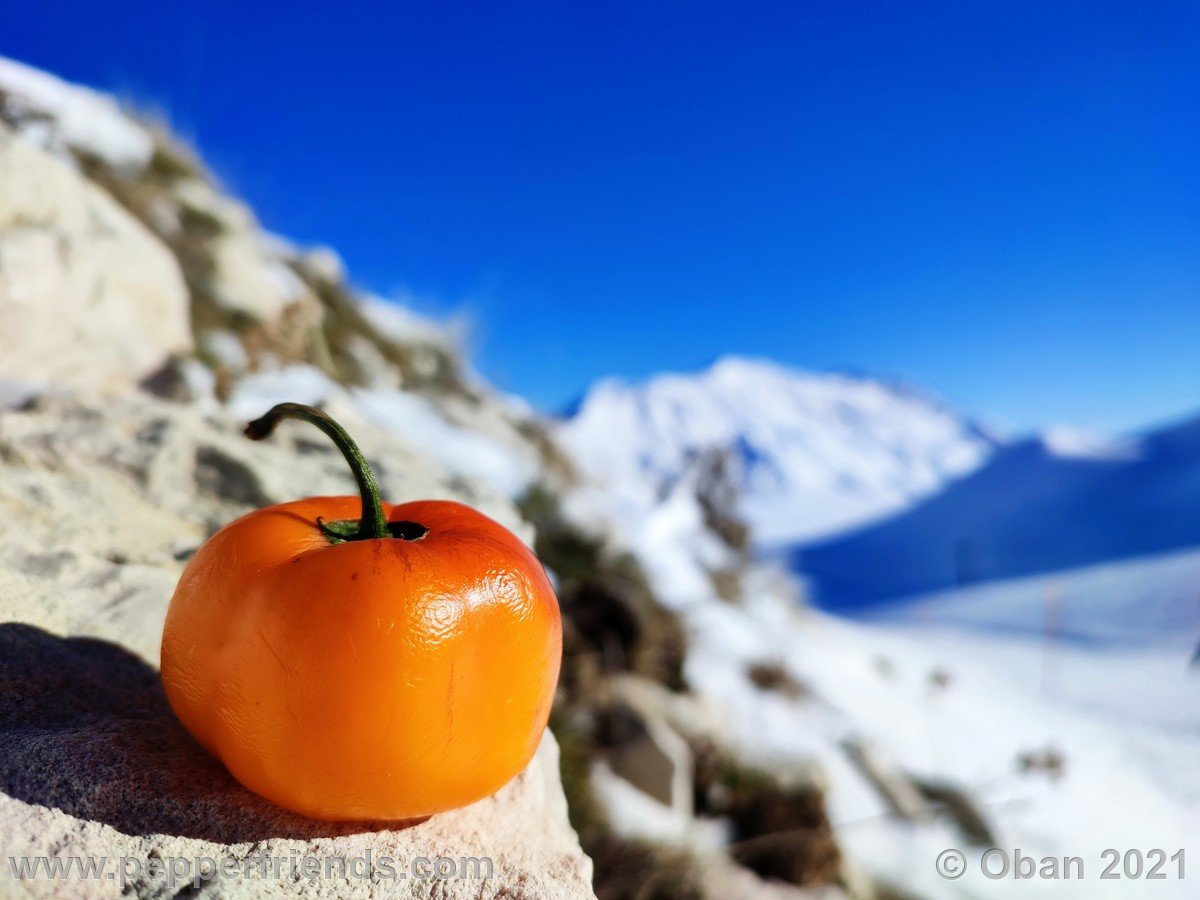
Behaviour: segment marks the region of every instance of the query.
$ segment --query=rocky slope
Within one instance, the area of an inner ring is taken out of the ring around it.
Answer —
[[[0,357],[0,377],[27,384],[113,392],[139,385],[179,399],[230,401],[245,381],[261,375],[262,387],[253,398],[320,383],[365,392],[392,389],[435,421],[485,435],[529,479],[534,468],[553,464],[552,451],[528,409],[498,396],[466,369],[448,331],[351,287],[336,254],[325,248],[300,249],[262,230],[247,205],[224,192],[196,157],[164,128],[142,123],[122,113],[110,98],[0,58],[0,149],[6,174],[0,212],[0,324],[17,349]],[[378,402],[380,419],[396,411]]]
[[[411,896],[590,896],[590,867],[569,824],[557,767],[557,748],[549,733],[531,768],[500,792],[470,807],[400,829],[383,823],[332,827],[288,815],[244,790],[182,731],[165,703],[155,664],[165,607],[186,558],[214,528],[251,507],[309,493],[344,493],[351,489],[342,459],[328,445],[301,433],[254,445],[238,435],[239,422],[222,413],[205,415],[187,405],[136,395],[104,401],[43,396],[0,414],[0,787],[0,844],[9,855],[119,858],[247,859],[258,855],[341,859],[392,857],[401,868],[419,857],[489,857],[494,865],[490,879],[410,882]],[[362,427],[363,442],[391,496],[462,496],[453,477],[429,458]],[[276,879],[251,866],[230,876],[205,880],[205,895],[370,896],[395,889],[379,879]],[[470,501],[528,536],[510,503],[480,485]],[[173,896],[181,888],[145,873],[127,883],[140,896]],[[117,896],[121,886],[102,879],[73,885],[77,896]],[[33,895],[52,896],[62,885],[39,879],[21,884]],[[0,894],[12,872],[0,871]]]
[[[181,405],[134,397],[98,408],[73,400],[44,399],[0,419],[0,506],[4,527],[0,565],[0,843],[9,855],[107,858],[114,873],[118,858],[240,860],[238,871],[203,879],[204,896],[371,896],[394,889],[385,880],[348,876],[330,879],[266,876],[252,861],[257,856],[346,860],[391,857],[401,872],[419,857],[488,857],[494,862],[490,877],[400,885],[418,897],[590,896],[590,865],[570,827],[557,769],[557,748],[550,734],[527,772],[488,800],[405,828],[383,823],[329,826],[285,813],[244,790],[177,725],[163,695],[155,664],[165,606],[185,559],[215,525],[255,504],[291,497],[300,485],[315,492],[344,492],[347,486],[339,457],[301,437],[251,447],[225,418],[208,419]],[[445,493],[445,475],[415,454],[376,441],[371,452],[390,461],[383,476],[396,495]],[[123,885],[140,896],[173,896],[186,887],[145,870],[122,885],[103,879],[72,884],[73,896],[118,896]],[[21,883],[31,896],[53,896],[64,887],[48,878]],[[520,529],[511,507],[496,498],[482,501],[487,511]],[[0,894],[13,887],[7,861],[0,877]]]
[[[332,826],[290,816],[245,791],[180,729],[165,703],[156,667],[164,610],[186,558],[217,527],[252,507],[310,494],[353,492],[343,461],[319,436],[286,433],[263,445],[240,437],[246,407],[258,414],[278,391],[293,399],[317,399],[355,430],[390,496],[462,498],[531,538],[506,492],[550,461],[526,415],[465,376],[444,333],[416,319],[376,317],[371,301],[354,296],[328,254],[301,255],[261,234],[246,209],[225,196],[169,144],[169,139],[123,116],[110,101],[5,61],[0,70],[0,331],[4,403],[0,415],[0,847],[15,856],[107,857],[109,869],[100,878],[70,882],[76,896],[247,895],[499,897],[591,896],[591,867],[567,818],[555,741],[549,733],[530,768],[492,798],[406,827],[384,823]],[[353,866],[368,853],[393,859],[399,872],[419,858],[489,858],[492,872],[460,880],[372,877],[287,875],[287,859],[314,856]],[[264,854],[284,860],[284,875],[247,863],[189,888],[149,869],[153,860],[206,858],[242,862]],[[395,435],[413,422],[371,426],[398,409],[419,417],[417,433],[460,444],[442,460]],[[7,859],[0,869],[0,895],[60,896],[65,884],[47,876],[17,882]],[[481,453],[505,470],[498,489],[471,468]],[[115,879],[120,856],[140,862],[141,875]],[[387,387],[389,406],[369,392]],[[294,396],[305,384],[322,397]]]

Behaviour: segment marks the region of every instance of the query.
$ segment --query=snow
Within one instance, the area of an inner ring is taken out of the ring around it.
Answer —
[[[249,420],[262,416],[271,406],[281,402],[293,402],[316,406],[328,404],[335,397],[344,393],[344,389],[316,367],[308,365],[295,365],[271,371],[258,372],[237,382],[235,389],[227,404],[228,411],[235,417]]]
[[[439,347],[452,348],[457,344],[454,327],[420,315],[402,303],[390,301],[371,295],[363,295],[360,299],[360,310],[385,337],[401,343],[425,342]]]
[[[791,564],[812,581],[816,602],[830,609],[858,610],[899,597],[952,588],[958,584],[1028,576],[1183,550],[1200,544],[1200,419],[1151,431],[1123,444],[1138,452],[1065,453],[1053,440],[1033,439],[1001,448],[978,470],[947,486],[942,492],[892,518],[850,534],[794,550]]]
[[[49,123],[30,122],[21,129],[26,136],[43,144],[52,144],[57,139],[70,148],[98,157],[116,169],[128,172],[140,171],[148,164],[153,154],[154,142],[149,132],[124,114],[112,98],[87,88],[69,84],[51,75],[10,59],[0,57],[0,90],[32,111],[49,118]]]
[[[518,496],[537,475],[533,458],[516,454],[496,440],[477,431],[448,421],[430,399],[418,394],[386,389],[359,389],[352,392],[353,401],[364,419],[401,437],[455,473],[487,484],[509,497]]]
[[[1117,439],[1091,431],[1067,426],[1054,426],[1044,431],[1041,436],[1042,443],[1050,454],[1063,458],[1104,459],[1136,459],[1141,451],[1137,440]]]
[[[593,765],[590,772],[591,785],[608,821],[615,832],[625,837],[663,843],[681,843],[687,839],[692,820],[653,798],[613,772],[605,762],[598,760]]]
[[[202,341],[202,347],[205,354],[214,362],[232,373],[240,375],[249,369],[250,360],[242,341],[233,332],[225,331],[211,331],[204,335]]]
[[[635,554],[653,585],[658,599],[667,606],[677,610],[710,600],[714,588],[710,573],[725,568],[734,562],[731,552],[706,526],[703,512],[696,496],[694,479],[690,474],[673,485],[663,501],[644,509],[626,510],[609,502],[620,487],[612,484],[613,494],[585,487],[571,491],[563,499],[563,508],[570,519],[587,530],[604,534],[617,545]]]
[[[17,409],[43,391],[43,386],[20,380],[9,378],[0,378],[0,409]]]
[[[344,388],[314,366],[297,365],[250,375],[239,381],[227,405],[232,415],[248,419],[256,418],[276,403],[288,401],[320,406],[336,403],[341,407],[348,407],[364,421],[389,431],[438,462],[452,474],[485,484],[512,497],[519,495],[536,475],[536,460],[529,454],[520,453],[491,436],[448,420],[432,400],[420,394],[393,389],[373,388]]]
[[[264,244],[264,254],[262,264],[262,271],[265,282],[273,293],[292,303],[299,303],[307,296],[308,287],[290,265],[281,258],[274,255],[271,246]]]
[[[730,604],[703,587],[695,545],[704,528],[679,491],[654,510],[649,523],[635,531],[631,547],[646,567],[655,588],[681,615],[690,635],[685,675],[691,688],[722,714],[718,731],[744,761],[775,771],[805,760],[819,765],[826,781],[828,811],[842,847],[856,866],[907,890],[936,897],[1013,897],[1012,881],[992,881],[979,874],[979,854],[944,816],[917,823],[898,819],[845,753],[847,740],[868,746],[901,772],[951,784],[975,800],[1001,847],[1033,856],[1082,856],[1090,879],[1084,891],[1077,882],[1021,882],[1022,897],[1131,896],[1129,883],[1098,882],[1106,848],[1200,852],[1200,772],[1193,763],[1200,748],[1200,672],[1187,667],[1199,631],[1166,614],[1176,608],[1180,590],[1200,586],[1200,551],[1057,574],[1063,630],[1082,631],[1093,641],[1086,644],[1043,633],[1046,584],[1037,578],[971,589],[987,596],[933,595],[888,608],[886,619],[868,622],[843,620],[797,604],[798,586],[767,562],[750,569],[738,602]],[[803,690],[799,699],[760,689],[747,676],[754,663],[780,664]],[[968,875],[952,883],[935,874],[934,859],[952,846],[968,853]],[[1060,777],[1020,770],[1020,756],[1045,750],[1061,753],[1066,765]],[[663,828],[613,788],[624,819],[633,817],[661,840]],[[1183,882],[1154,883],[1155,897],[1189,897]]]
[[[811,759],[820,763],[828,779],[828,809],[840,841],[855,863],[908,889],[939,897],[1012,897],[1011,882],[992,882],[978,874],[978,855],[944,818],[920,825],[896,819],[845,755],[842,743],[850,738],[873,746],[904,772],[942,780],[967,789],[978,803],[1002,847],[1032,855],[1079,855],[1088,860],[1092,880],[1099,874],[1102,851],[1109,847],[1200,851],[1200,776],[1193,763],[1200,746],[1200,712],[1195,701],[1200,673],[1187,674],[1187,654],[1169,646],[1128,650],[1089,648],[924,625],[899,627],[850,622],[793,606],[786,594],[760,591],[738,606],[714,603],[687,612],[693,635],[687,669],[688,682],[702,695],[718,703],[729,718],[723,731],[734,736],[740,757],[771,768],[786,760]],[[780,660],[808,694],[798,701],[756,689],[744,675],[750,661]],[[1018,756],[1044,748],[1055,748],[1066,760],[1061,778],[1019,771]],[[957,883],[941,880],[933,870],[937,853],[954,846],[972,856],[969,874]],[[1021,896],[1081,896],[1078,884],[1023,883]],[[1130,895],[1101,882],[1089,883],[1087,896]],[[1155,896],[1188,896],[1182,884],[1164,884]],[[1151,684],[1158,702],[1145,702]]]
[[[661,375],[637,386],[611,380],[598,384],[556,432],[560,440],[606,497],[596,500],[627,516],[647,514],[702,451],[713,449],[729,452],[741,499],[740,513],[749,521],[760,546],[789,543],[842,530],[902,508],[979,465],[991,451],[994,443],[975,426],[932,399],[870,379],[796,371],[769,362],[730,357],[695,375]]]
[[[1181,551],[938,591],[882,606],[864,613],[872,619],[885,622],[962,626],[1002,633],[1129,645],[1177,645],[1193,649],[1200,640],[1200,548]]]

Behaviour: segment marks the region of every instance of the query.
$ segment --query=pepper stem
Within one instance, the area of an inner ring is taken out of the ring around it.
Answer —
[[[388,524],[382,505],[378,483],[367,461],[358,446],[343,427],[323,411],[311,406],[295,403],[280,403],[271,408],[267,413],[247,425],[244,434],[252,440],[262,440],[270,436],[283,418],[292,418],[307,422],[321,429],[335,444],[342,453],[350,467],[360,491],[362,512],[357,531],[351,535],[343,536],[343,540],[381,539],[389,537]]]

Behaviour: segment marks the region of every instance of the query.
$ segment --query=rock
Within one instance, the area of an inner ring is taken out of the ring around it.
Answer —
[[[186,287],[174,257],[144,226],[64,160],[39,149],[0,123],[0,330],[5,350],[0,356],[0,377],[94,391],[110,391],[129,387],[161,365],[170,354],[190,350],[191,338]]]
[[[673,811],[678,818],[686,821],[693,816],[691,754],[687,743],[660,715],[650,712],[640,712],[627,705],[615,705],[606,711],[600,737],[602,748],[601,755],[613,772]]]
[[[342,285],[346,280],[346,271],[341,257],[333,248],[321,246],[311,248],[301,253],[296,260],[297,267],[310,281],[329,286]]]
[[[371,853],[377,867],[389,857],[410,882],[408,897],[589,897],[590,865],[574,843],[557,774],[557,748],[549,732],[529,769],[495,795],[471,806],[403,827],[383,823],[323,824],[286,813],[245,790],[178,725],[164,697],[158,673],[141,658],[114,643],[90,638],[63,638],[27,624],[0,624],[0,782],[6,795],[0,806],[0,841],[9,855],[105,857],[115,873],[120,856],[138,861],[121,867],[129,889],[140,896],[173,896],[198,875],[201,859],[240,861],[237,872],[201,880],[205,896],[314,896],[369,897],[390,889],[382,879],[353,877]],[[350,875],[330,881],[288,875],[277,879],[253,860],[262,855],[284,861],[308,856],[345,861]],[[420,858],[448,858],[467,872],[489,877],[420,881],[409,867]],[[118,897],[126,885],[105,879],[72,884],[73,896]],[[147,859],[180,860],[176,885],[150,875]]]
[[[0,118],[18,124],[22,133],[45,148],[65,156],[73,154],[96,160],[113,169],[128,174],[137,173],[150,163],[155,150],[150,132],[127,116],[113,98],[90,89],[64,82],[54,76],[10,59],[0,58]]]
[[[617,700],[599,709],[595,730],[596,754],[590,768],[590,787],[614,835],[629,840],[678,845],[700,845],[711,849],[723,843],[720,833],[695,821],[693,803],[693,772],[691,751],[686,741],[657,713],[637,709]]]
[[[222,194],[211,184],[198,178],[182,180],[171,188],[171,195],[177,204],[184,229],[193,233],[201,231],[207,239],[206,250],[212,266],[202,292],[216,304],[221,313],[264,325],[278,336],[286,335],[295,344],[299,356],[306,331],[319,327],[323,313],[319,300],[280,254],[279,248],[262,233],[252,212],[245,204]]]
[[[914,775],[909,778],[921,795],[935,810],[947,816],[955,825],[966,841],[977,847],[996,847],[999,842],[980,805],[970,794],[968,789],[951,783],[943,779],[929,778]]]
[[[708,699],[695,694],[675,692],[650,679],[630,674],[621,674],[611,679],[610,689],[614,700],[628,705],[647,718],[661,717],[672,730],[691,743],[713,742],[723,745],[729,732],[728,721],[721,708]],[[816,772],[805,766],[798,766],[797,770],[800,780],[816,780]]]
[[[902,819],[914,822],[928,822],[931,817],[931,808],[919,788],[873,744],[853,738],[847,738],[842,745],[847,758],[875,789],[891,811]]]
[[[107,857],[115,878],[70,882],[72,896],[117,897],[123,891],[151,897],[190,896],[196,858],[232,860],[230,874],[200,881],[201,897],[237,896],[590,897],[591,866],[568,822],[554,739],[548,733],[531,767],[499,792],[476,804],[417,823],[320,824],[288,813],[246,791],[178,725],[165,700],[156,666],[164,612],[185,560],[211,531],[253,505],[309,494],[354,492],[344,461],[320,435],[291,422],[268,442],[250,443],[226,414],[133,394],[97,405],[69,396],[39,397],[21,409],[0,412],[0,843],[8,856]],[[455,496],[452,478],[432,461],[345,416],[377,468],[386,496]],[[417,858],[491,859],[490,878],[391,881],[381,876],[380,860],[386,857],[405,873]],[[511,504],[481,485],[474,488],[475,504],[528,538]],[[352,874],[330,880],[290,875],[290,860],[310,855]],[[148,860],[186,859],[191,869],[187,884],[150,874]],[[33,895],[51,895],[63,885],[43,878],[21,884]],[[7,859],[0,864],[0,896],[15,890]],[[123,856],[142,869],[123,882],[116,868]],[[376,878],[355,878],[369,851],[376,864]],[[252,861],[263,855],[280,859],[280,878],[265,864]]]

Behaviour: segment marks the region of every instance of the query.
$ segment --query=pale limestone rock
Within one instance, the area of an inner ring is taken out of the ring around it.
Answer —
[[[287,423],[268,441],[252,444],[223,412],[207,416],[191,406],[130,395],[98,407],[69,397],[41,397],[24,410],[0,410],[0,843],[5,855],[107,856],[115,874],[118,857],[243,859],[260,854],[282,858],[281,879],[255,870],[204,882],[200,896],[590,898],[591,866],[568,823],[553,738],[548,734],[531,767],[502,790],[483,801],[403,829],[377,824],[328,825],[293,816],[246,791],[178,725],[164,699],[156,666],[164,612],[185,559],[211,531],[252,506],[313,494],[354,492],[346,464],[323,436],[300,423]],[[369,852],[407,866],[418,857],[491,857],[492,878],[484,880],[291,879],[286,860],[308,856],[354,861]],[[356,423],[352,426],[390,498],[456,496],[455,480],[393,438]],[[120,880],[13,882],[7,860],[0,860],[0,895],[119,897]],[[479,485],[472,494],[475,505],[528,538],[511,504]],[[173,897],[185,886],[143,876],[127,886],[137,896]]]
[[[167,356],[191,348],[187,292],[174,256],[140,223],[63,159],[48,154],[0,124],[0,377],[102,392],[127,387],[160,365]]]
[[[300,340],[303,330],[319,327],[323,314],[320,301],[290,265],[277,242],[262,232],[252,211],[243,203],[221,193],[209,182],[197,178],[184,180],[173,186],[171,194],[182,216],[202,217],[211,223],[206,248],[214,267],[206,290],[222,312],[238,315],[268,326],[274,331],[292,329]]]
[[[297,256],[297,264],[310,280],[329,285],[343,285],[347,279],[344,263],[339,254],[332,248],[325,246],[308,248]]]

